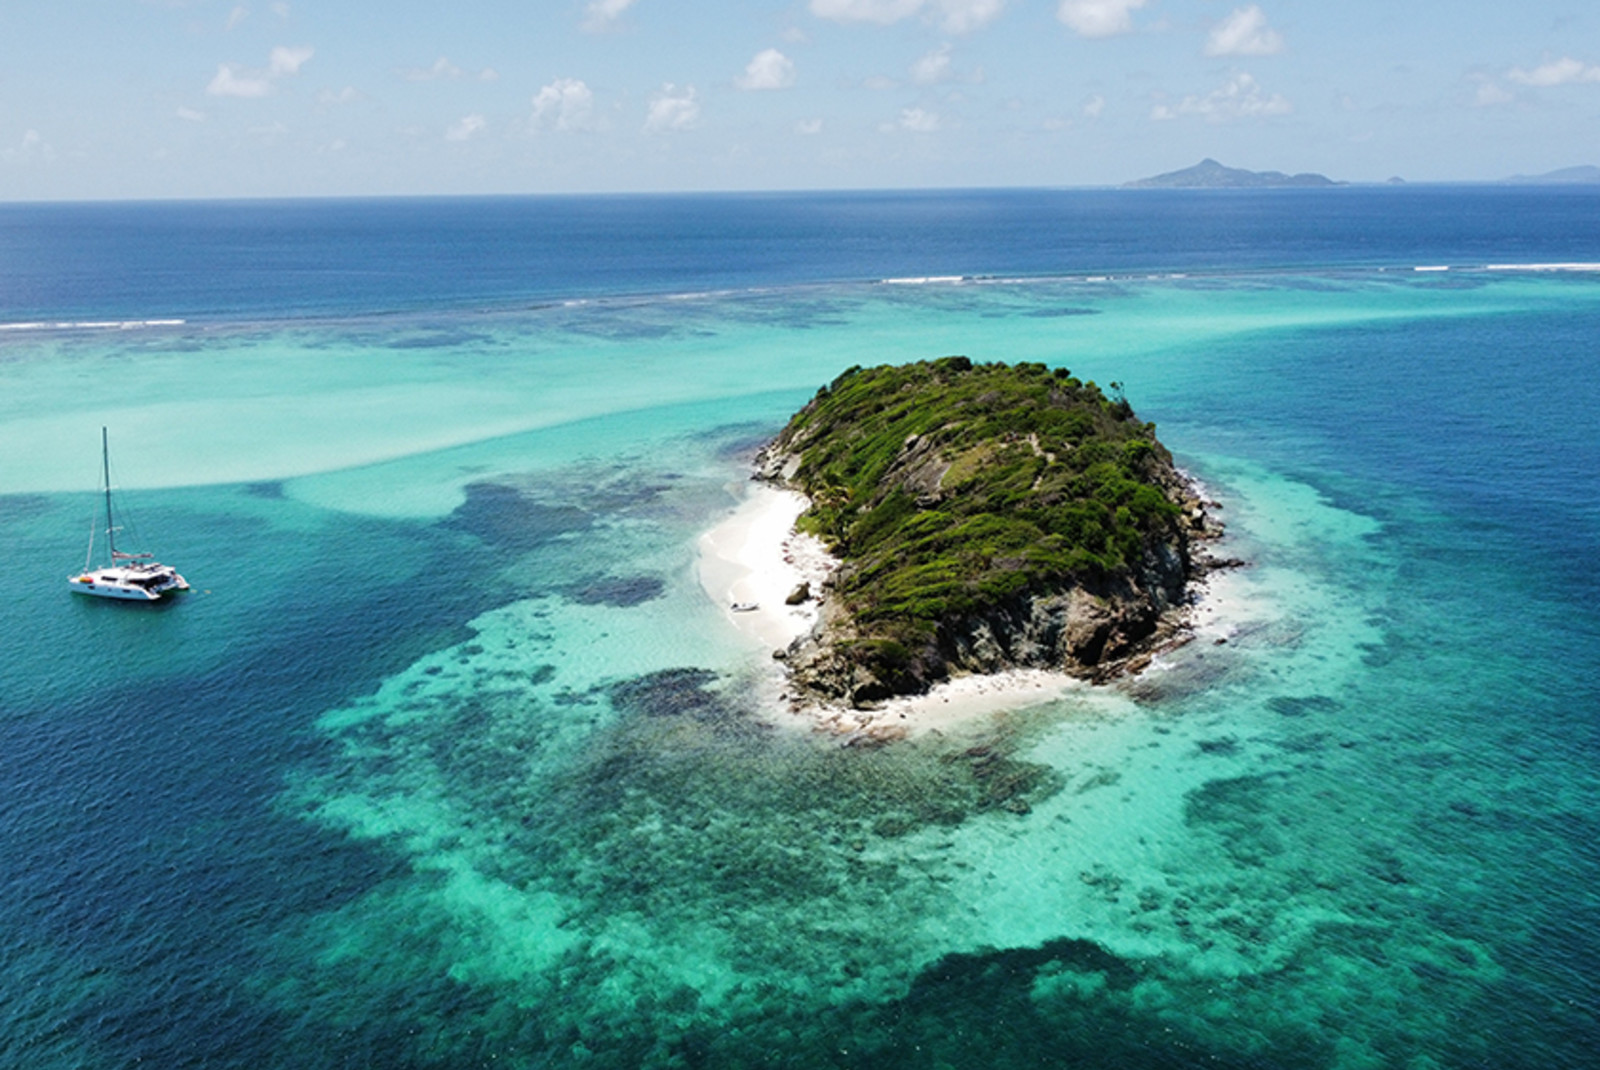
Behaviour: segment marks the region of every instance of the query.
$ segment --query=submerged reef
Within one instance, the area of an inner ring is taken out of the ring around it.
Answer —
[[[1110,392],[1042,364],[978,364],[957,356],[899,366],[852,367],[820,391],[757,457],[757,476],[803,492],[812,500],[797,526],[822,538],[842,563],[825,584],[817,627],[781,652],[797,691],[820,700],[861,706],[897,695],[919,694],[952,675],[1042,667],[1100,680],[1145,663],[1154,648],[1178,635],[1190,584],[1207,566],[1195,543],[1220,534],[1195,490],[1113,382]]]

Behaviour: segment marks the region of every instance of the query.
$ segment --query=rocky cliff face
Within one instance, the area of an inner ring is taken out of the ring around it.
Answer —
[[[802,490],[818,502],[806,516],[845,561],[824,586],[817,628],[776,655],[786,660],[797,691],[825,701],[861,705],[921,691],[952,675],[1042,667],[1100,680],[1147,661],[1151,651],[1179,633],[1190,584],[1204,567],[1198,543],[1219,534],[1192,488],[1124,402],[1107,400],[1096,388],[1040,368],[961,365],[942,374],[880,376],[882,383],[837,382],[803,411],[759,457],[757,477]],[[978,376],[1021,384],[1025,396],[992,397],[994,383],[970,381]],[[1089,411],[1095,419],[1053,422],[1036,411],[1052,406],[1067,413]],[[998,403],[1015,406],[997,420],[975,419]],[[920,429],[900,438],[887,411]],[[849,404],[837,399],[843,387],[854,387]],[[1063,439],[1056,424],[1076,429]]]
[[[876,638],[871,629],[859,626],[836,592],[855,572],[848,563],[824,586],[819,625],[782,652],[796,689],[819,699],[863,705],[903,694],[918,694],[952,675],[999,672],[1016,668],[1050,669],[1101,681],[1144,666],[1153,651],[1181,634],[1190,585],[1204,567],[1192,540],[1217,537],[1200,502],[1193,498],[1192,520],[1169,540],[1151,541],[1137,568],[1115,576],[1084,576],[1070,582],[1043,586],[940,621],[935,633],[920,645]]]

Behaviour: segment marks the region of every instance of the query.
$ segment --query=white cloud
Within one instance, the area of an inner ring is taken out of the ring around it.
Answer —
[[[938,115],[920,108],[915,107],[902,110],[898,124],[902,129],[925,133],[938,130],[940,124]]]
[[[1600,66],[1587,65],[1571,57],[1564,57],[1557,60],[1548,61],[1528,72],[1520,68],[1513,68],[1506,76],[1511,80],[1528,86],[1543,87],[1582,83],[1600,83]]]
[[[1484,82],[1479,87],[1475,96],[1475,105],[1479,107],[1490,107],[1508,103],[1515,99],[1513,94],[1492,82]]]
[[[810,0],[810,12],[817,17],[840,22],[868,22],[888,25],[921,13],[939,24],[945,32],[956,34],[967,33],[987,25],[1002,13],[1006,0]]]
[[[822,118],[813,118],[800,121],[796,124],[795,129],[797,133],[808,136],[819,134],[822,130],[824,124]]]
[[[452,79],[460,77],[462,73],[461,69],[442,55],[431,66],[424,68],[414,67],[400,68],[399,73],[407,81],[420,82],[444,79]]]
[[[937,6],[942,10],[941,26],[948,33],[963,34],[980,28],[997,18],[1003,11],[1005,0],[940,0]]]
[[[1058,19],[1081,36],[1093,38],[1108,37],[1132,31],[1131,11],[1144,7],[1148,0],[1062,0],[1058,9]]]
[[[682,130],[692,127],[698,120],[700,112],[696,91],[693,86],[685,87],[681,92],[671,83],[665,83],[660,93],[651,100],[644,128],[645,132],[662,132]]]
[[[248,69],[232,64],[220,64],[216,74],[206,88],[206,93],[215,96],[257,98],[268,96],[275,91],[277,80],[296,75],[300,69],[314,54],[314,49],[309,46],[277,46],[270,51],[267,69]]]
[[[266,75],[245,72],[231,64],[220,64],[216,74],[206,88],[208,95],[247,98],[258,98],[268,96],[273,90],[272,82]]]
[[[53,161],[56,157],[55,149],[44,140],[37,130],[27,129],[17,146],[4,151],[5,158],[27,161]]]
[[[934,84],[951,78],[951,58],[952,48],[948,43],[919,58],[910,69],[913,81],[919,84]]]
[[[446,140],[459,142],[469,140],[488,126],[485,117],[480,114],[470,114],[459,119],[448,128],[445,134]]]
[[[795,81],[795,67],[793,61],[774,48],[768,48],[757,54],[747,66],[744,75],[737,80],[738,87],[745,90],[773,90],[791,87]]]
[[[299,70],[314,54],[314,49],[309,46],[301,46],[293,47],[279,46],[272,49],[269,58],[269,74],[274,77],[291,76],[297,74]]]
[[[1258,5],[1234,9],[1227,18],[1212,29],[1204,53],[1209,56],[1260,56],[1277,54],[1284,47],[1281,34],[1269,27],[1265,15]]]
[[[1092,119],[1100,117],[1103,112],[1106,103],[1104,97],[1099,94],[1093,94],[1083,104],[1081,110],[1083,115]]]
[[[872,22],[886,25],[899,21],[916,13],[923,7],[925,0],[810,0],[810,11],[817,17],[842,22]]]
[[[479,81],[486,82],[491,82],[498,81],[500,77],[499,71],[491,67],[486,67],[481,70],[477,76]]]
[[[181,106],[175,112],[176,117],[189,122],[203,122],[206,118],[206,113],[198,110]]]
[[[548,124],[557,130],[581,130],[593,128],[593,92],[581,79],[559,78],[541,89],[532,99],[532,122],[536,129]]]
[[[871,91],[882,91],[897,88],[898,83],[884,75],[872,75],[863,80],[862,87]]]
[[[274,2],[269,9],[281,19],[286,19],[290,16],[291,8],[289,4],[285,2]]]
[[[247,18],[249,14],[249,8],[241,4],[234,7],[231,11],[226,22],[225,29],[230,31]]]
[[[317,99],[318,103],[325,106],[330,105],[348,103],[359,98],[360,94],[353,86],[347,85],[341,89],[336,91],[330,88],[325,88],[319,92]]]
[[[1219,88],[1204,96],[1188,95],[1175,110],[1161,104],[1152,110],[1151,118],[1157,120],[1172,119],[1179,115],[1196,115],[1212,122],[1223,122],[1243,118],[1259,118],[1289,114],[1292,110],[1292,104],[1280,94],[1266,95],[1251,75],[1241,72],[1234,75]]]
[[[622,15],[634,4],[637,0],[593,0],[587,7],[585,20],[582,24],[583,29],[593,32],[599,32],[611,28]]]

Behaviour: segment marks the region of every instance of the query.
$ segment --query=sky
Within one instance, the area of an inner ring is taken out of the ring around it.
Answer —
[[[1591,0],[966,0],[455,0],[451,4],[394,0],[5,0],[0,5],[0,201],[27,200],[1112,185],[1214,158],[1234,167],[1317,172],[1348,181],[1480,181],[1600,162],[1600,5]]]

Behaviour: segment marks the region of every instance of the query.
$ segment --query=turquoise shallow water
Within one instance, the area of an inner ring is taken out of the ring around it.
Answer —
[[[1354,271],[913,285],[833,285],[477,311],[9,337],[0,351],[0,529],[13,570],[0,720],[6,869],[0,1056],[25,1067],[196,1066],[1587,1066],[1600,1048],[1596,895],[1597,439],[1600,280],[1592,276]],[[865,753],[754,714],[764,657],[731,633],[694,578],[694,538],[736,505],[753,447],[844,366],[962,353],[977,359],[1040,360],[1124,386],[1139,412],[1221,501],[1233,552],[1251,561],[1218,589],[1220,633],[1175,652],[1138,680]],[[92,510],[100,423],[143,534],[197,586],[181,604],[137,614],[66,595]]]

